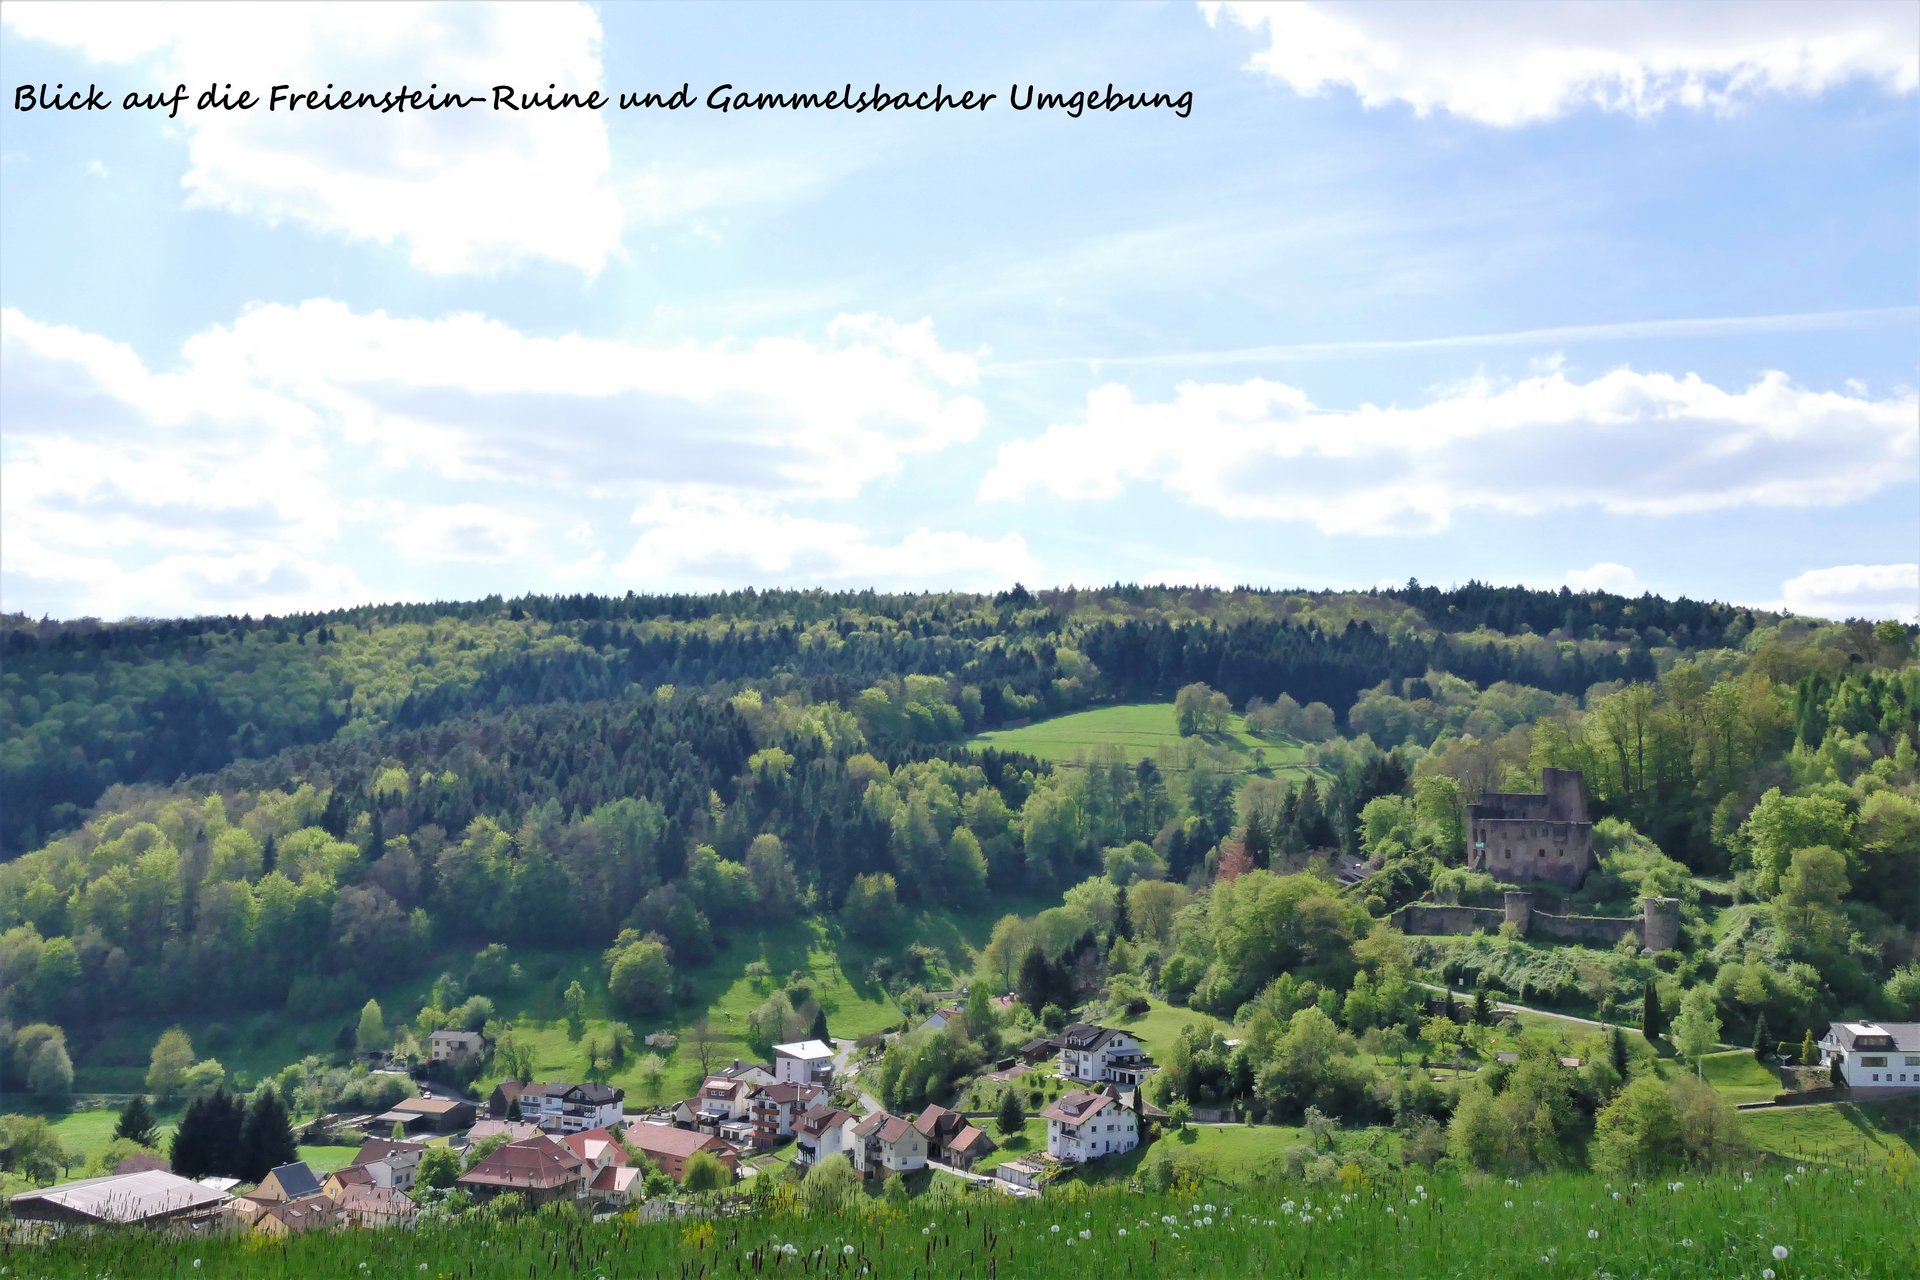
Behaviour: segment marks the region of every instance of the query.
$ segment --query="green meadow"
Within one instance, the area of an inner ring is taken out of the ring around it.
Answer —
[[[1305,744],[1285,736],[1263,737],[1247,731],[1244,716],[1234,715],[1226,732],[1181,737],[1172,702],[1107,706],[1046,719],[1015,728],[990,731],[974,737],[969,746],[1019,752],[1066,766],[1084,762],[1102,749],[1113,748],[1126,763],[1133,764],[1197,742],[1215,749],[1229,768],[1247,772],[1267,771],[1276,776],[1304,777],[1312,771],[1306,763]]]
[[[280,1242],[245,1236],[185,1242],[150,1233],[72,1234],[47,1245],[8,1245],[5,1260],[13,1276],[38,1280],[123,1276],[266,1280],[327,1276],[494,1278],[779,1275],[987,1277],[1003,1280],[1049,1277],[1381,1276],[1700,1277],[1877,1277],[1905,1273],[1920,1220],[1920,1196],[1910,1180],[1853,1177],[1844,1171],[1767,1171],[1751,1176],[1686,1177],[1619,1188],[1591,1175],[1547,1175],[1519,1181],[1414,1173],[1314,1187],[1270,1180],[1240,1191],[1189,1183],[1168,1194],[1062,1185],[1036,1201],[965,1190],[942,1178],[939,1192],[899,1206],[864,1196],[830,1210],[802,1210],[790,1188],[778,1188],[754,1216],[641,1223],[630,1216],[595,1224],[566,1209],[510,1220],[482,1218],[406,1232],[311,1233]]]

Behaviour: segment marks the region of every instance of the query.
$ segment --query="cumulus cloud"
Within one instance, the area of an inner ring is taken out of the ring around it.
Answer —
[[[164,612],[224,611],[238,594],[255,591],[254,611],[358,586],[351,574],[326,572],[325,557],[349,525],[371,526],[404,561],[519,565],[532,574],[563,544],[575,560],[548,571],[613,587],[585,503],[665,503],[628,564],[713,574],[732,564],[745,578],[986,581],[1034,574],[1022,542],[922,529],[895,543],[876,542],[857,526],[793,515],[802,503],[849,499],[911,458],[975,437],[985,412],[969,391],[977,376],[975,357],[942,348],[929,324],[844,315],[818,337],[665,344],[528,335],[479,314],[420,319],[360,313],[326,300],[257,307],[187,340],[172,367],[151,369],[132,349],[101,336],[0,311],[0,411],[7,500],[0,521],[21,592],[99,614],[119,604],[150,610],[151,590],[179,591]]]
[[[633,519],[645,528],[617,572],[622,580],[652,585],[664,582],[694,586],[839,584],[884,587],[999,589],[1018,581],[1038,581],[1041,568],[1017,532],[993,540],[959,532],[916,529],[896,542],[879,541],[859,525],[783,513],[712,493],[660,498],[636,508]]]
[[[1632,595],[1643,589],[1634,570],[1625,565],[1611,562],[1600,562],[1583,569],[1569,569],[1565,575],[1564,582],[1573,591],[1602,591],[1622,595]]]
[[[1920,563],[1896,564],[1855,564],[1812,569],[1799,574],[1782,585],[1782,607],[1794,613],[1833,618],[1892,618],[1909,622],[1920,622]]]
[[[822,339],[766,338],[749,344],[688,342],[660,345],[576,336],[534,337],[474,312],[427,319],[354,312],[338,302],[316,300],[294,306],[263,306],[188,342],[185,353],[193,364],[239,371],[253,383],[328,415],[355,444],[377,444],[390,464],[426,467],[454,480],[491,480],[616,494],[643,483],[698,483],[720,474],[754,493],[842,499],[899,468],[904,458],[974,438],[985,417],[980,402],[964,392],[978,378],[974,357],[941,349],[928,320],[908,325],[874,316],[840,316]]]
[[[1912,478],[1920,445],[1912,428],[1920,402],[1912,392],[1883,400],[1798,388],[1781,373],[1767,373],[1746,389],[1724,390],[1698,378],[1620,369],[1581,384],[1558,372],[1513,382],[1474,379],[1414,408],[1365,406],[1347,413],[1318,409],[1301,389],[1259,378],[1235,384],[1184,382],[1169,401],[1139,402],[1125,385],[1105,385],[1090,393],[1077,419],[1003,446],[980,491],[984,499],[1015,499],[1036,489],[1063,499],[1111,499],[1135,481],[1154,483],[1221,514],[1308,522],[1329,533],[1420,533],[1446,528],[1459,513],[1479,510],[1529,516],[1593,506],[1620,515],[1662,516],[1741,507],[1812,507],[1852,501]]]
[[[622,206],[613,184],[606,126],[600,111],[495,112],[489,108],[395,112],[369,120],[365,111],[272,113],[260,106],[244,111],[181,111],[189,164],[182,180],[189,203],[274,223],[289,221],[352,239],[403,245],[415,267],[435,273],[490,271],[528,259],[553,261],[593,273],[619,252]],[[382,92],[402,86],[485,95],[497,84],[583,93],[602,86],[600,20],[588,5],[386,3],[367,7],[312,3],[251,6],[215,3],[69,5],[17,0],[2,15],[13,34],[70,49],[96,63],[151,66],[156,83],[188,85],[190,94],[217,83],[263,95],[271,88]]]
[[[1247,65],[1304,96],[1349,89],[1369,108],[1405,103],[1420,117],[1439,110],[1488,125],[1510,127],[1548,120],[1585,107],[1647,118],[1673,108],[1729,113],[1760,94],[1816,95],[1857,79],[1899,94],[1920,89],[1920,7],[1877,0],[1805,0],[1461,5],[1328,3],[1323,0],[1203,0],[1200,7],[1210,25],[1226,19],[1265,40]]]

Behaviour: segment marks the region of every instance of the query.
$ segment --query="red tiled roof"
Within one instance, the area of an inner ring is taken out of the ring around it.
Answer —
[[[731,1150],[726,1143],[710,1135],[665,1125],[643,1123],[629,1126],[626,1130],[627,1140],[650,1156],[657,1154],[684,1158],[703,1150],[719,1153]]]

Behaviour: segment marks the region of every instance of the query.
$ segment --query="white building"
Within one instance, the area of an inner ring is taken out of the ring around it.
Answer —
[[[1857,1090],[1920,1090],[1920,1023],[1839,1022],[1831,1024],[1820,1045],[1823,1061],[1830,1065],[1837,1061],[1848,1087]]]
[[[517,1096],[522,1118],[550,1133],[569,1133],[618,1125],[624,1122],[624,1090],[591,1081],[583,1084],[559,1083],[526,1085]]]
[[[438,1063],[460,1064],[482,1058],[485,1053],[485,1039],[481,1033],[463,1030],[440,1029],[432,1032],[429,1038],[429,1048],[431,1061]]]
[[[832,1081],[834,1052],[831,1046],[821,1040],[808,1040],[775,1046],[773,1050],[775,1081],[782,1083],[828,1085]]]
[[[1073,1024],[1060,1035],[1060,1074],[1069,1079],[1095,1085],[1111,1083],[1130,1088],[1136,1086],[1158,1067],[1147,1056],[1139,1041],[1123,1030],[1087,1024]]]
[[[846,1111],[823,1104],[817,1104],[796,1119],[794,1126],[796,1145],[795,1163],[802,1167],[843,1152],[850,1129],[847,1122],[854,1118]]]
[[[1139,1143],[1138,1119],[1110,1087],[1098,1091],[1076,1090],[1068,1092],[1041,1113],[1048,1122],[1048,1153],[1061,1161],[1080,1162],[1132,1151]]]
[[[865,1177],[878,1178],[910,1172],[927,1167],[928,1145],[925,1137],[907,1120],[884,1111],[876,1111],[858,1119],[850,1119],[843,1124],[843,1145],[856,1169]]]

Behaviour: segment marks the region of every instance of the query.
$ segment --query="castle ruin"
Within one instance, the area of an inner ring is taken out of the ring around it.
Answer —
[[[1507,882],[1549,880],[1575,890],[1581,886],[1592,864],[1592,826],[1588,818],[1582,773],[1577,770],[1544,768],[1541,794],[1489,792],[1467,807],[1468,867]]]

